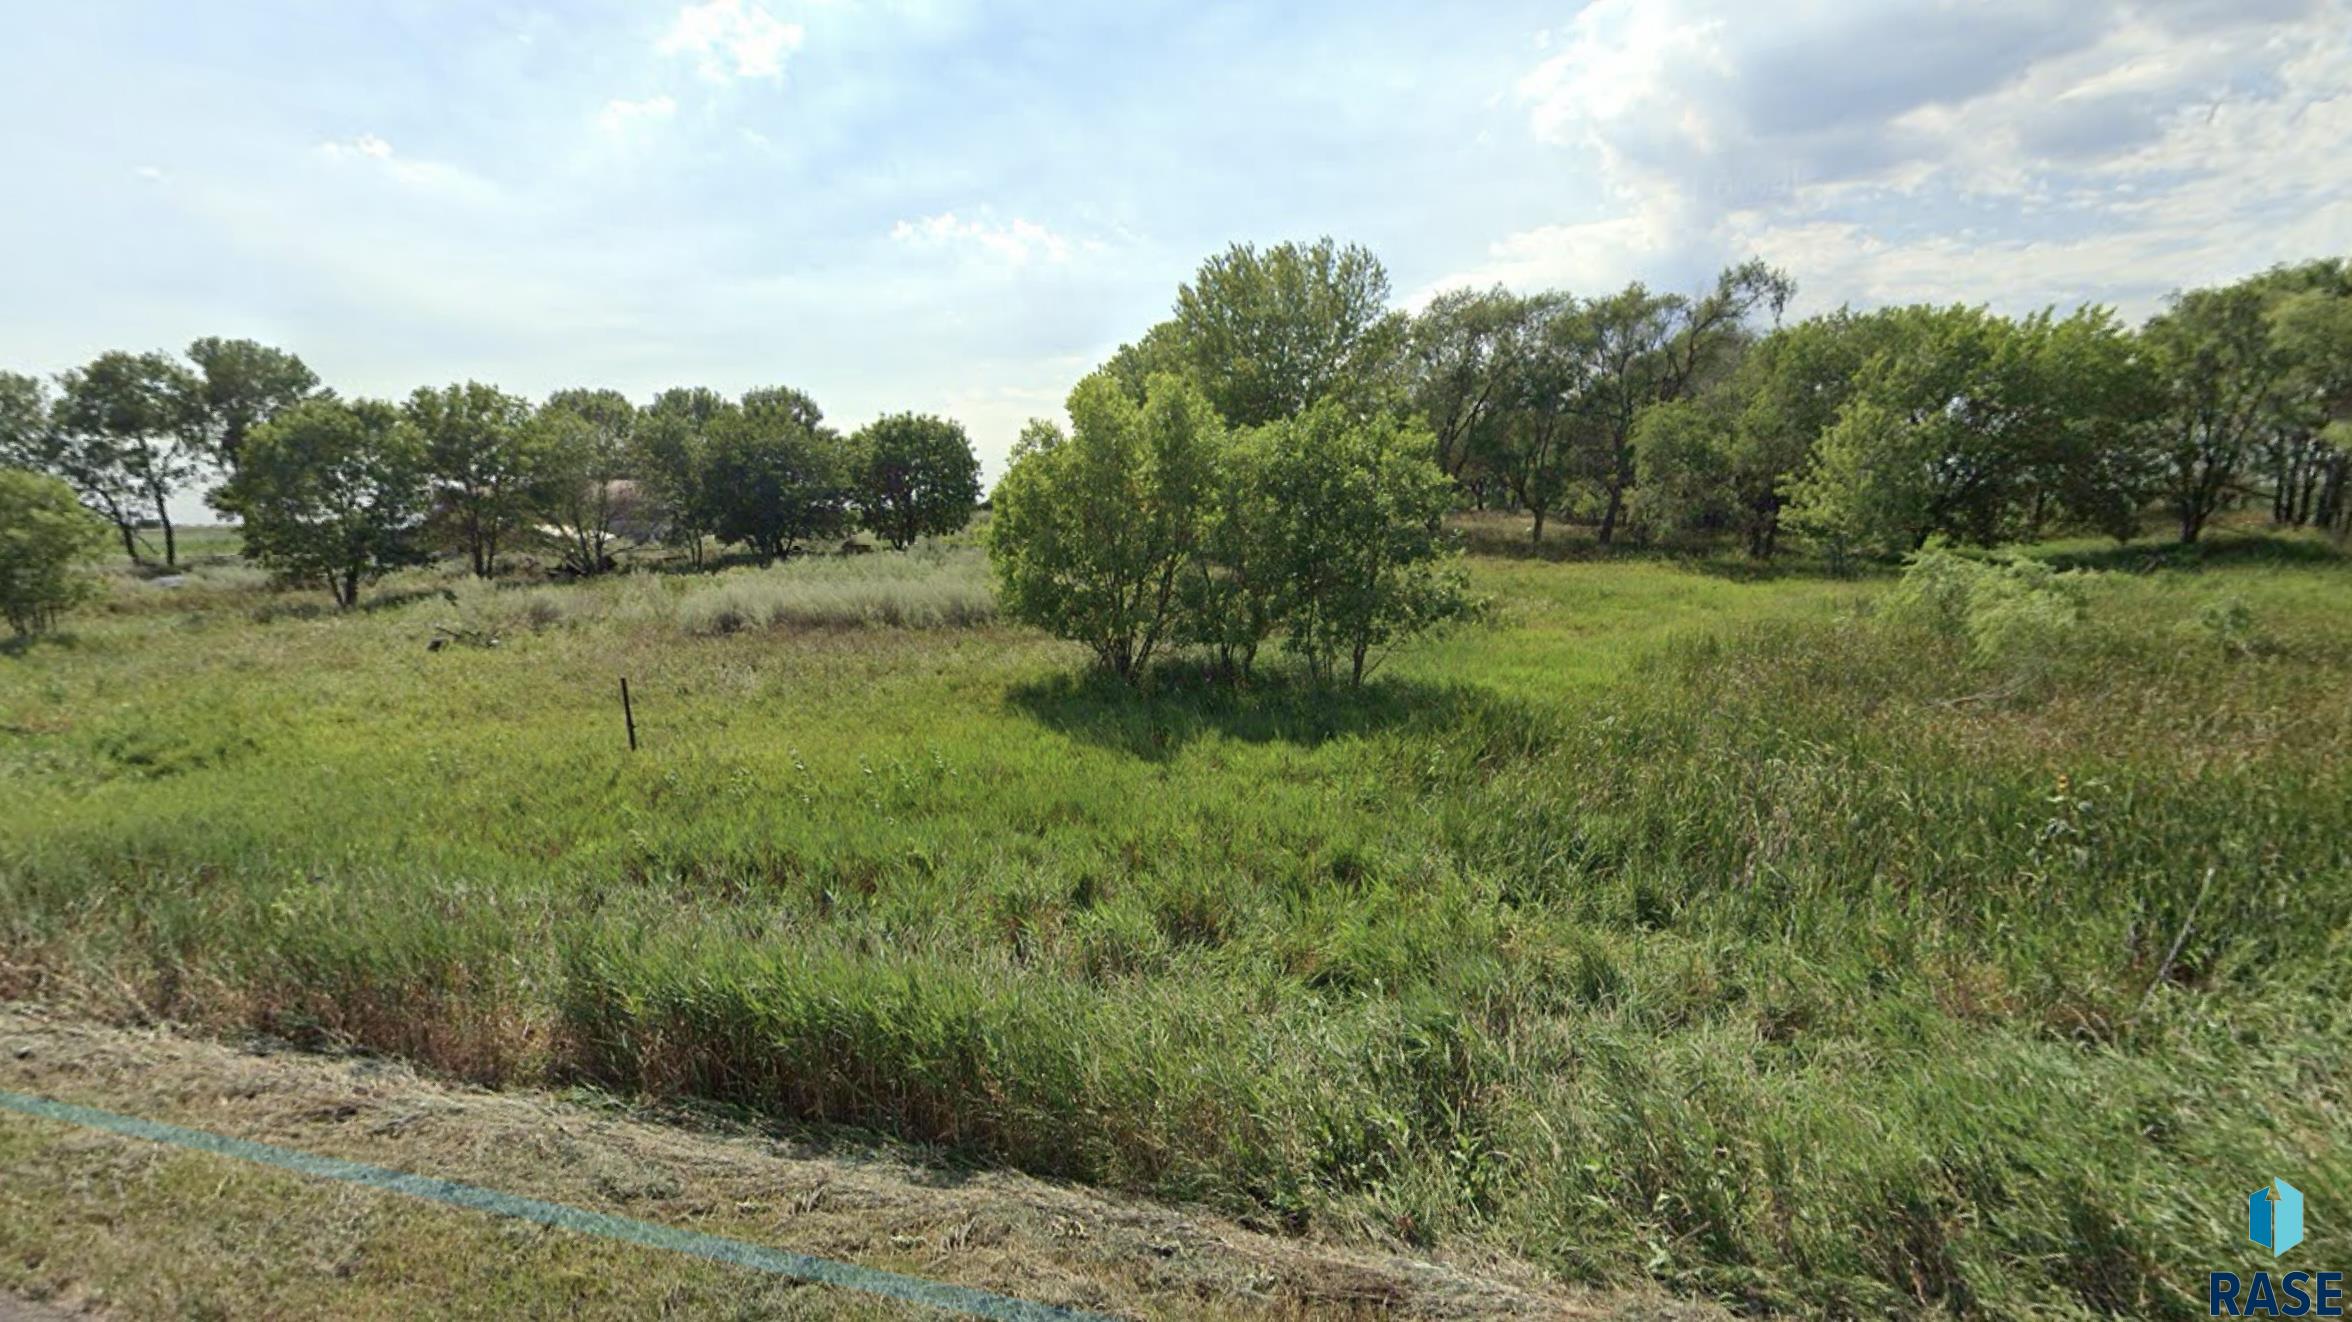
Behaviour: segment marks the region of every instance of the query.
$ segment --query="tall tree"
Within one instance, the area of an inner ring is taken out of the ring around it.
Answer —
[[[638,412],[627,397],[611,389],[558,390],[542,405],[532,423],[539,433],[541,503],[570,570],[583,574],[599,573],[610,565],[615,522],[636,500],[628,481]]]
[[[2285,363],[2271,329],[2269,298],[2257,283],[2248,281],[2225,287],[2193,290],[2177,296],[2166,310],[2150,320],[2142,333],[2164,408],[2155,428],[2156,452],[2165,469],[2164,488],[2184,544],[2195,542],[2254,461],[2265,423],[2281,385]]]
[[[1546,300],[1522,298],[1498,287],[1487,290],[1457,290],[1439,294],[1411,324],[1405,363],[1410,402],[1435,437],[1437,463],[1459,483],[1468,483],[1473,467],[1491,462],[1498,444],[1501,418],[1508,412],[1528,341],[1523,329]]]
[[[1384,269],[1368,250],[1324,238],[1313,244],[1283,243],[1263,251],[1240,243],[1203,264],[1193,281],[1180,287],[1175,308],[1183,354],[1204,393],[1228,425],[1251,426],[1295,416],[1323,398],[1341,398],[1360,411],[1372,407],[1402,346],[1405,319],[1386,310],[1390,284]]]
[[[435,494],[436,518],[448,543],[466,552],[474,574],[487,578],[494,574],[499,554],[531,516],[540,477],[540,439],[529,426],[533,410],[527,400],[476,381],[439,388],[418,388],[401,409],[421,438]]]
[[[390,569],[421,558],[420,535],[430,507],[426,445],[399,408],[384,401],[313,398],[289,408],[245,436],[239,468],[218,495],[221,507],[241,517],[245,554],[291,579],[324,585],[342,608],[357,604],[359,587]]]
[[[231,474],[237,469],[244,442],[254,428],[321,391],[320,379],[297,355],[250,340],[206,337],[191,343],[187,355],[196,367],[194,410],[204,452]]]
[[[203,451],[196,377],[167,354],[113,351],[63,376],[56,414],[59,473],[116,524],[136,561],[136,523],[150,514],[163,533],[166,566],[176,565],[176,536],[168,499],[199,472]]]
[[[1723,270],[1712,289],[1697,297],[1653,294],[1639,284],[1584,305],[1590,364],[1583,392],[1583,410],[1597,423],[1605,453],[1599,479],[1601,516],[1597,537],[1603,545],[1611,543],[1625,511],[1626,495],[1635,478],[1634,427],[1643,407],[1683,399],[1733,362],[1735,348],[1753,333],[1749,318],[1764,310],[1777,318],[1794,292],[1790,278],[1758,260]]]
[[[980,464],[961,425],[935,416],[904,413],[885,416],[857,432],[850,443],[853,497],[864,526],[887,540],[894,549],[904,549],[921,536],[944,536],[968,525],[980,496]]]
[[[712,495],[706,485],[709,430],[713,421],[736,407],[717,391],[702,386],[666,389],[639,415],[631,447],[631,468],[658,510],[665,543],[686,549],[694,566],[702,567],[705,544],[714,526]]]
[[[709,505],[713,532],[723,540],[747,545],[766,563],[791,554],[805,540],[839,534],[845,522],[848,475],[843,442],[837,434],[821,425],[821,414],[803,392],[780,388],[749,393],[741,406],[713,416],[709,424],[702,482]]]

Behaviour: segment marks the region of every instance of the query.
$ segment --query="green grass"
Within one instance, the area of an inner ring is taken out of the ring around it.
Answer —
[[[440,596],[418,575],[352,616],[303,615],[263,587],[125,588],[67,638],[0,658],[0,992],[109,997],[148,1013],[353,1040],[486,1082],[572,1078],[877,1129],[1050,1175],[1218,1204],[1278,1225],[1513,1252],[1578,1283],[1641,1281],[1740,1303],[1858,1315],[1905,1311],[2202,1316],[2204,1272],[2243,1265],[2242,1195],[2278,1174],[2314,1193],[2352,1187],[2344,1133],[2352,951],[2352,571],[2311,544],[2248,539],[2188,559],[2054,549],[2104,565],[2083,624],[2029,670],[1873,614],[1884,585],[1697,558],[1475,556],[1486,622],[1398,656],[1363,693],[1318,693],[1283,673],[1236,693],[1172,669],[1141,699],[1083,677],[1078,650],[969,616],[908,630],[809,623],[710,635],[680,627],[694,577]],[[436,623],[553,593],[563,604],[500,615],[497,647],[426,648]],[[2340,1219],[2313,1214],[2309,1263],[2352,1256]],[[2227,646],[2200,619],[2229,598],[2253,624]],[[615,690],[630,678],[644,749],[626,751]]]

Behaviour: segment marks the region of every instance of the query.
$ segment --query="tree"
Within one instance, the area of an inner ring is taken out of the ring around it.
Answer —
[[[631,466],[660,515],[663,541],[687,549],[694,567],[702,566],[704,542],[714,527],[714,501],[706,486],[709,429],[712,421],[735,407],[716,391],[701,387],[681,387],[663,391],[639,416],[633,436]]]
[[[94,593],[95,581],[80,570],[80,563],[106,542],[106,525],[80,504],[73,490],[59,478],[15,468],[0,468],[0,610],[18,638],[52,627],[59,616]]]
[[[467,554],[473,572],[484,579],[494,574],[499,552],[530,518],[540,475],[539,436],[528,426],[533,412],[528,401],[477,381],[440,388],[418,388],[403,407],[403,415],[420,435],[435,496],[435,517],[446,541]]]
[[[1360,685],[1390,646],[1461,613],[1467,605],[1464,579],[1446,543],[1442,520],[1452,502],[1452,484],[1435,460],[1435,440],[1425,428],[1384,413],[1365,419],[1352,418],[1338,402],[1324,402],[1290,422],[1272,424],[1263,477],[1276,512],[1272,571],[1286,583],[1285,648],[1302,658],[1319,681],[1335,677],[1343,663],[1351,685]]]
[[[905,549],[922,535],[944,536],[967,526],[980,497],[980,465],[963,428],[954,422],[928,415],[905,413],[885,416],[857,432],[851,442],[853,498],[865,528],[885,538],[894,549]]]
[[[2352,419],[2352,263],[2331,259],[2273,271],[2264,278],[2277,289],[2270,315],[2273,345],[2280,357],[2281,377],[2268,418],[2266,452],[2271,469],[2273,518],[2279,524],[2348,528],[2347,483],[2352,477],[2352,457],[2339,439]]]
[[[1499,465],[1503,431],[1532,345],[1525,326],[1559,301],[1556,296],[1518,297],[1499,287],[1484,291],[1460,290],[1439,294],[1413,322],[1407,340],[1405,371],[1410,405],[1435,436],[1438,464],[1459,484],[1476,491]]]
[[[150,514],[163,533],[166,566],[176,565],[176,535],[168,504],[170,496],[197,473],[201,456],[201,421],[196,406],[196,377],[167,354],[112,351],[61,377],[61,394],[56,410],[56,473],[76,487],[86,501],[114,521],[134,561],[140,560],[135,533],[139,522]]]
[[[65,481],[84,506],[110,523],[119,534],[127,557],[135,564],[142,561],[138,509],[143,495],[134,480],[116,460],[113,446],[102,437],[85,433],[68,433],[61,424],[59,402],[41,379],[19,373],[0,373],[0,465],[49,474]]]
[[[1229,426],[1254,426],[1299,414],[1324,397],[1342,397],[1360,410],[1371,407],[1402,345],[1405,321],[1386,309],[1390,286],[1382,265],[1366,249],[1324,238],[1311,245],[1284,243],[1263,251],[1240,243],[1204,263],[1192,282],[1179,288],[1174,317],[1183,357],[1211,403]]]
[[[1007,616],[1089,646],[1101,667],[1129,682],[1137,682],[1178,623],[1180,584],[1202,542],[1203,509],[1223,431],[1214,407],[1198,385],[1166,373],[1150,377],[1141,403],[1130,397],[1113,377],[1099,371],[1080,382],[1068,401],[1072,432],[1058,441],[1046,432],[1031,433],[996,489],[987,543]]]
[[[258,426],[321,391],[320,379],[297,355],[249,340],[206,337],[191,343],[187,356],[196,366],[194,405],[201,447],[207,455],[231,473],[237,468],[246,437]]]
[[[1819,443],[1811,469],[1792,487],[1792,516],[1840,554],[1848,548],[1898,555],[1918,549],[1934,534],[1988,547],[2017,534],[2029,523],[2034,487],[2028,480],[2048,439],[2034,412],[2034,355],[2017,326],[1980,308],[1905,307],[1884,312],[1885,344],[1865,362],[1855,391]]]
[[[290,579],[324,585],[341,608],[356,605],[359,587],[389,570],[422,558],[418,543],[432,503],[428,445],[400,408],[383,401],[313,398],[291,407],[246,435],[238,469],[218,495],[222,508],[241,517],[244,554]]]
[[[839,435],[821,426],[821,414],[802,392],[779,388],[746,394],[743,406],[714,415],[708,424],[702,481],[714,533],[723,540],[748,545],[766,563],[790,555],[803,540],[838,535],[846,521],[847,469]]]
[[[537,428],[542,507],[561,546],[565,564],[575,573],[595,574],[609,567],[615,520],[635,501],[628,481],[638,412],[628,399],[615,390],[571,389],[555,392],[540,408],[532,425]]]
[[[1674,402],[1703,387],[1734,360],[1735,349],[1752,335],[1747,319],[1767,308],[1776,318],[1794,292],[1792,280],[1758,260],[1723,270],[1713,289],[1697,297],[1652,294],[1637,282],[1618,294],[1584,304],[1583,318],[1589,362],[1581,392],[1582,410],[1597,423],[1604,452],[1598,476],[1601,517],[1596,540],[1605,545],[1612,543],[1635,477],[1634,427],[1643,407]]]
[[[1607,464],[1597,442],[1606,433],[1594,415],[1582,405],[1592,381],[1594,325],[1576,299],[1561,293],[1528,299],[1510,328],[1511,345],[1503,351],[1513,367],[1503,385],[1495,429],[1492,463],[1512,500],[1531,515],[1531,541],[1540,544],[1548,516],[1580,479],[1590,479]]]
[[[2148,322],[2142,333],[2164,408],[2155,428],[2156,452],[2165,470],[2164,487],[2184,544],[2193,544],[2253,461],[2265,420],[2280,386],[2285,364],[2272,333],[2269,300],[2258,283],[2248,281],[2225,287],[2188,291]]]

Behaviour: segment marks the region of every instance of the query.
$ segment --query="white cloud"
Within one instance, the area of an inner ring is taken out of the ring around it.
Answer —
[[[136,167],[134,173],[136,177],[149,182],[160,182],[168,177],[166,171],[159,167],[150,164]]]
[[[2065,302],[2104,297],[2141,312],[2174,285],[2226,278],[2267,263],[2352,248],[2352,71],[2352,0],[2283,0],[2194,9],[2158,0],[2092,0],[2056,8],[2009,0],[1963,5],[1895,5],[1827,0],[1767,11],[1725,0],[1596,0],[1556,33],[1515,90],[1534,138],[1586,156],[1619,214],[1575,224],[1536,226],[1493,242],[1484,262],[1442,282],[1604,287],[1755,253],[1789,266],[1809,307],[1918,298]]]
[[[628,132],[635,125],[672,118],[677,108],[674,99],[666,95],[658,95],[642,100],[615,99],[608,101],[598,117],[598,123],[606,132],[617,134]]]
[[[951,211],[918,220],[899,220],[891,230],[892,239],[916,247],[936,249],[976,249],[1013,266],[1024,265],[1037,256],[1056,262],[1066,260],[1075,246],[1070,239],[1032,221],[1016,218],[1007,223],[975,218],[966,220]],[[1085,245],[1091,252],[1101,245],[1089,243]]]
[[[374,134],[362,134],[352,138],[321,142],[316,150],[330,158],[363,157],[373,159],[388,159],[394,155],[394,149],[388,141]]]
[[[705,3],[682,7],[670,29],[656,44],[656,50],[663,55],[693,54],[702,77],[722,83],[733,78],[780,78],[786,56],[800,47],[806,34],[801,24],[781,22],[760,5],[740,0],[709,0]]]

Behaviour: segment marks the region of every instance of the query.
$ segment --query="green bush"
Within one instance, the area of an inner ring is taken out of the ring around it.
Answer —
[[[106,526],[78,504],[70,488],[57,479],[25,471],[0,469],[0,611],[20,638],[52,626],[61,613],[86,600],[96,591],[96,580],[81,570],[80,562],[104,544]]]

